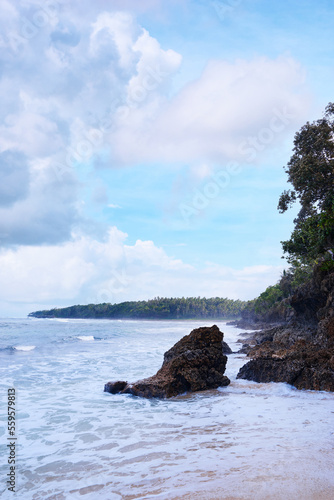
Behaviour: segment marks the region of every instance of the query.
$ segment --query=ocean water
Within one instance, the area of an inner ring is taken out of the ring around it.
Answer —
[[[118,379],[132,381],[154,374],[161,366],[164,352],[182,337],[198,326],[212,325],[215,321],[120,321],[98,320],[41,320],[30,318],[21,320],[0,320],[1,476],[1,498],[18,498],[24,500],[52,500],[213,499],[222,500],[242,499],[317,500],[334,498],[334,394],[321,392],[299,391],[285,384],[260,384],[235,379],[239,368],[246,362],[246,356],[235,354],[229,356],[226,373],[232,382],[227,388],[182,395],[168,400],[147,400],[127,395],[112,395],[103,392],[105,382]],[[7,391],[11,386],[16,388],[16,494],[5,489],[8,469],[7,426]],[[216,321],[232,349],[237,350],[241,345],[236,343],[241,330]]]

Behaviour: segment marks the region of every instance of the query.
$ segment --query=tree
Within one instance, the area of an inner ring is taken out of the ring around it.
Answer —
[[[325,111],[324,117],[312,123],[307,122],[295,136],[293,154],[285,169],[288,176],[288,180],[293,186],[292,190],[285,191],[281,194],[278,205],[278,209],[282,214],[294,203],[298,200],[301,206],[298,216],[294,221],[295,227],[289,240],[282,242],[283,250],[287,255],[288,262],[295,264],[308,264],[329,250],[333,249],[334,243],[334,103],[329,103]]]

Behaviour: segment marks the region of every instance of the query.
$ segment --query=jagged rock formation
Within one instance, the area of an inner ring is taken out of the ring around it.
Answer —
[[[195,329],[188,335],[184,337],[165,353],[162,367],[154,376],[129,384],[123,381],[109,382],[105,385],[104,391],[114,394],[123,393],[149,398],[155,397],[162,398],[168,398],[189,391],[199,391],[228,385],[231,381],[224,375],[227,359],[226,353],[232,353],[231,349],[223,340],[223,334],[215,324],[211,327],[204,327]]]
[[[295,312],[293,320],[286,324],[256,333],[253,338],[247,339],[248,345],[242,348],[252,359],[239,370],[238,377],[259,382],[286,382],[300,389],[304,389],[334,391],[334,272],[329,272],[318,266],[314,271],[312,280],[300,287],[290,299],[290,303]]]

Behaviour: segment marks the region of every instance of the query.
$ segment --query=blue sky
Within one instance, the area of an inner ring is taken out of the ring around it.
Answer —
[[[157,296],[219,296],[249,300],[277,281],[284,266],[280,241],[289,238],[297,208],[281,216],[276,209],[279,195],[287,186],[284,168],[291,155],[294,134],[304,123],[321,117],[327,103],[333,100],[333,38],[334,10],[332,2],[241,0],[211,1],[197,0],[94,0],[2,1],[0,8],[0,90],[2,106],[0,112],[0,315],[17,317],[38,309],[82,303],[147,299]]]

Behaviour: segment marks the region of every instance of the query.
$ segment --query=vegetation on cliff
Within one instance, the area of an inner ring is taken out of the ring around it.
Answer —
[[[246,322],[281,322],[282,324],[259,331],[243,345],[241,352],[245,353],[252,359],[240,369],[236,377],[259,382],[286,382],[300,389],[334,391],[334,213],[334,104],[329,104],[323,119],[304,125],[295,137],[294,152],[286,168],[293,190],[282,192],[277,209],[284,213],[291,204],[298,200],[301,207],[290,239],[282,242],[284,252],[291,266],[289,270],[283,273],[279,282],[274,286],[270,287],[256,299],[248,303],[242,314]]]
[[[116,304],[105,303],[101,304],[77,305],[64,308],[56,308],[49,310],[37,311],[29,314],[29,316],[40,318],[92,318],[99,319],[103,318],[112,319],[179,319],[202,318],[226,318],[230,319],[240,317],[241,313],[246,303],[239,300],[233,300],[225,298],[159,298],[146,301],[135,301]]]
[[[287,260],[295,266],[309,264],[329,251],[333,251],[334,241],[334,103],[330,103],[327,107],[323,118],[312,123],[307,122],[295,136],[293,154],[285,170],[288,175],[288,180],[292,185],[294,189],[283,192],[279,200],[278,208],[281,213],[285,212],[297,199],[301,206],[298,216],[294,221],[295,227],[289,240],[282,242],[284,252],[287,256]]]
[[[288,176],[288,181],[294,189],[282,192],[278,205],[278,209],[282,214],[297,201],[301,206],[297,217],[294,221],[295,226],[290,239],[282,242],[283,252],[290,266],[288,270],[284,271],[277,284],[269,287],[256,299],[248,302],[242,313],[243,319],[247,321],[268,322],[283,321],[289,319],[293,313],[290,298],[297,292],[299,288],[311,283],[315,272],[322,271],[329,274],[334,271],[334,115],[334,103],[329,103],[325,111],[324,117],[312,123],[307,122],[295,135],[293,153],[285,169]]]

